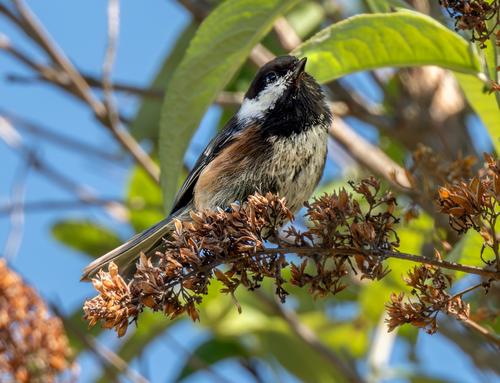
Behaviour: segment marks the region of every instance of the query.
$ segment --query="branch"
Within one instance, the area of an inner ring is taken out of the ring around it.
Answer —
[[[19,129],[38,136],[62,147],[73,151],[77,151],[87,155],[91,155],[108,161],[116,162],[120,157],[109,152],[85,143],[81,141],[59,133],[52,129],[50,129],[25,119],[24,118],[7,111],[0,109],[0,120],[2,117],[8,120]]]
[[[401,189],[409,189],[411,185],[404,169],[389,157],[379,148],[369,142],[357,133],[340,118],[335,118],[329,130],[329,134],[337,141],[361,164],[376,174],[383,177],[393,185]],[[409,192],[409,190],[404,191]]]
[[[24,55],[20,55],[18,50],[13,49],[8,42],[3,42],[0,47],[37,72],[43,77],[75,95],[89,106],[98,120],[107,128],[108,128],[123,148],[127,150],[138,164],[142,167],[153,180],[159,183],[159,169],[149,156],[134,139],[127,130],[119,128],[113,125],[109,117],[107,108],[104,104],[93,96],[89,85],[78,71],[50,37],[31,11],[21,0],[14,0],[18,16],[14,14],[4,6],[0,6],[0,11],[10,19],[51,58],[56,68],[49,69],[30,60]],[[57,79],[63,76],[67,81],[67,85],[63,86]]]
[[[274,312],[282,318],[300,339],[319,354],[333,366],[335,370],[342,374],[345,379],[349,382],[364,382],[364,380],[357,372],[354,367],[348,364],[321,341],[311,329],[302,323],[298,317],[293,311],[287,310],[280,303],[275,300],[270,298],[265,294],[260,291],[256,291],[256,293]]]
[[[293,253],[299,255],[313,256],[316,254],[323,254],[335,256],[355,255],[372,256],[387,258],[393,258],[441,267],[446,269],[465,272],[466,273],[478,275],[496,280],[500,280],[500,271],[487,270],[473,266],[463,265],[458,263],[440,260],[412,254],[381,250],[371,251],[349,248],[329,249],[317,247],[286,247],[282,248],[269,248],[259,252],[255,255],[285,254]]]
[[[66,329],[73,334],[95,355],[103,362],[107,365],[114,367],[118,371],[126,376],[132,383],[149,383],[149,381],[138,372],[132,369],[127,365],[129,364],[113,351],[96,340],[95,338],[84,333],[67,318],[63,315],[55,305],[51,305],[52,310],[63,322]]]
[[[126,207],[124,202],[118,199],[108,198],[95,198],[91,200],[72,200],[68,201],[60,200],[48,200],[24,202],[23,204],[23,208],[26,213],[32,212],[49,211],[60,209],[76,209],[85,208],[93,206],[105,207],[111,204],[119,206],[124,210]],[[0,215],[5,214],[10,214],[18,208],[18,203],[9,203],[0,205]],[[157,209],[161,209],[160,205]]]
[[[42,159],[33,148],[29,147],[23,142],[21,137],[7,119],[0,117],[0,140],[2,140],[17,153],[27,162],[31,163],[31,167],[52,182],[57,185],[75,195],[82,201],[88,203],[93,203],[97,198],[93,191],[86,186],[79,184]],[[103,205],[108,214],[115,218],[122,219],[125,215],[123,206],[111,201]],[[12,209],[16,209],[16,203]]]
[[[480,325],[476,322],[470,319],[464,319],[460,321],[464,323],[464,325],[477,332],[487,339],[496,346],[497,350],[499,350],[500,348],[500,337],[499,337],[494,334],[493,334],[487,329]]]
[[[291,51],[303,42],[297,34],[295,30],[284,16],[279,16],[276,20],[273,27],[281,46],[287,51]]]

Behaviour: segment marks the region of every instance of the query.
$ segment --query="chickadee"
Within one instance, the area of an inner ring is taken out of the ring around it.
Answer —
[[[229,121],[224,128],[206,147],[177,194],[170,215],[160,222],[89,264],[83,271],[82,279],[88,279],[112,261],[118,265],[121,275],[132,276],[135,269],[135,263],[141,252],[151,256],[167,236],[173,231],[173,219],[190,220],[189,211],[194,210],[224,208],[236,201],[244,201],[250,194],[271,192],[286,198],[287,206],[293,211],[298,210],[311,195],[322,174],[326,158],[327,146],[327,131],[332,121],[332,115],[319,84],[305,71],[306,57],[300,60],[292,56],[280,56],[261,67],[251,84],[237,113]]]

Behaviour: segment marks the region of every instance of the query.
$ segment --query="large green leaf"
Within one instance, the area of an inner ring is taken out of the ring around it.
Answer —
[[[199,370],[194,367],[201,361],[205,365],[211,366],[225,359],[241,357],[245,358],[250,355],[247,351],[236,338],[214,338],[206,341],[199,345],[192,353],[192,357],[188,360],[186,362],[175,381],[179,381],[186,378]],[[198,362],[193,362],[195,357]]]
[[[455,73],[461,87],[467,99],[486,127],[491,137],[495,150],[500,154],[500,112],[494,94],[488,94],[484,84],[479,78],[472,76],[468,76],[463,74]]]
[[[222,3],[205,19],[198,30],[167,88],[160,124],[160,138],[159,143],[162,187],[164,196],[164,205],[168,212],[177,188],[177,182],[182,166],[184,154],[190,139],[201,118],[218,93],[229,81],[248,56],[251,50],[269,31],[276,17],[290,9],[298,0],[230,0]]]
[[[480,71],[479,61],[465,40],[433,19],[420,13],[409,11],[402,11],[395,13],[366,14],[355,16],[335,24],[321,31],[296,49],[293,53],[299,56],[308,56],[307,70],[321,82],[326,82],[353,72],[384,67],[395,67],[429,65],[436,65],[461,72],[475,74]]]
[[[288,21],[299,37],[305,38],[311,35],[321,24],[324,20],[326,16],[324,7],[317,2],[313,1],[302,2],[286,15]]]
[[[57,223],[52,226],[52,235],[59,241],[72,249],[77,250],[93,257],[99,256],[120,245],[122,241],[118,235],[112,231],[94,222],[86,220],[65,220]]]
[[[303,382],[341,382],[348,381],[319,353],[314,351],[297,337],[289,328],[284,326],[280,329],[275,329],[269,328],[255,333],[261,345],[262,356],[270,359],[271,361],[276,360],[285,368]]]
[[[130,125],[130,130],[133,136],[138,140],[142,140],[146,138],[157,141],[158,137],[159,124],[162,106],[161,100],[149,97],[144,97],[135,117]],[[197,27],[195,23],[189,24],[176,41],[174,48],[167,54],[162,66],[152,82],[150,87],[153,89],[165,89],[172,77],[175,69],[179,64],[187,48],[189,42],[196,32]]]
[[[371,12],[391,12],[399,8],[405,8],[409,9],[411,8],[408,3],[403,0],[364,0],[365,6],[370,9]]]
[[[139,232],[151,226],[164,218],[162,203],[162,195],[158,184],[151,179],[141,167],[134,167],[130,175],[127,193],[127,201],[130,208],[130,221],[135,231]]]

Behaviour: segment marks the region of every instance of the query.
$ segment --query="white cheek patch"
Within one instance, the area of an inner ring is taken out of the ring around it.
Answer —
[[[238,120],[255,119],[262,117],[266,111],[272,109],[278,100],[283,94],[287,87],[287,80],[288,76],[283,76],[273,83],[268,85],[260,92],[256,98],[252,99],[244,99],[244,100],[237,114]]]

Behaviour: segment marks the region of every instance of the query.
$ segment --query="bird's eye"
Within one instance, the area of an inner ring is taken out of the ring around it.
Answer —
[[[270,72],[265,76],[265,80],[266,84],[269,84],[275,82],[277,78],[277,74],[274,72]]]

